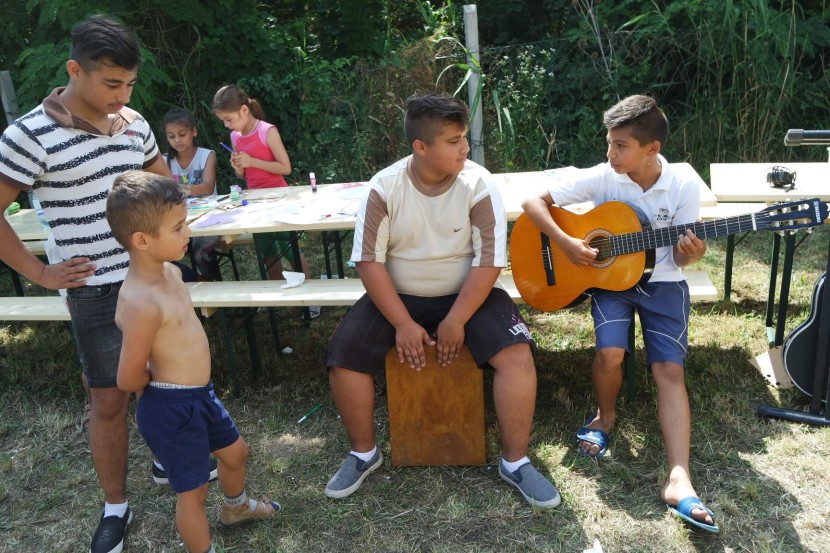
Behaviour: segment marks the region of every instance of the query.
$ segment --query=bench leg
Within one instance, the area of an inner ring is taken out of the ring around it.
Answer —
[[[253,373],[255,378],[259,378],[261,374],[261,360],[258,347],[255,329],[253,322],[253,312],[250,316],[246,315],[245,320],[245,324]]]
[[[629,400],[633,399],[636,394],[636,378],[635,341],[635,323],[633,319],[629,329],[628,343],[629,345],[629,351],[624,354],[623,368],[626,382],[626,396]]]
[[[226,309],[218,309],[220,324],[222,330],[226,353],[226,358],[231,378],[233,393],[235,397],[239,397],[241,392],[239,382],[236,364],[232,335],[226,313]]]

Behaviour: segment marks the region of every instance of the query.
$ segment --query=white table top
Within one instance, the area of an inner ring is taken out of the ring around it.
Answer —
[[[218,209],[204,210],[189,210],[189,217],[197,217],[190,225],[193,236],[221,236],[230,243],[236,236],[247,233],[290,231],[317,231],[350,230],[354,228],[356,210],[368,183],[356,183],[319,184],[317,193],[312,193],[309,185],[244,191],[243,197],[250,204],[235,209],[238,213],[234,220],[210,226],[201,226],[200,222],[224,212]],[[494,174],[500,184],[500,190],[508,221],[515,221],[522,213],[521,203],[525,199],[542,191],[548,178],[543,171]],[[23,210],[7,218],[22,240],[46,240],[50,231],[41,225],[34,210]],[[703,180],[698,177],[701,193],[701,207],[714,205],[718,202]],[[688,163],[672,164],[686,170],[694,171]],[[226,199],[221,205],[230,203]],[[348,213],[338,213],[341,209]]]
[[[21,240],[44,240],[48,238],[49,234],[49,229],[43,226],[33,209],[22,209],[11,215],[5,215],[6,218]]]
[[[720,202],[776,202],[817,197],[825,201],[830,201],[830,163],[788,163],[770,162],[768,163],[716,163],[710,165],[712,191]],[[796,172],[795,188],[791,190],[771,187],[766,180],[767,171],[775,166],[782,166]]]

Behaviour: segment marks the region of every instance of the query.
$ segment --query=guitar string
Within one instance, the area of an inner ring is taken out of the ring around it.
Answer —
[[[765,213],[761,212],[753,214],[746,214],[733,217],[709,221],[698,222],[664,228],[648,229],[638,232],[607,236],[603,236],[599,248],[598,258],[606,258],[653,249],[659,247],[673,246],[677,243],[679,235],[674,232],[683,229],[692,229],[697,236],[703,235],[702,239],[750,231],[756,228],[763,229]],[[542,250],[543,263],[549,266],[549,262],[569,261],[568,257],[557,246],[553,245],[550,251]],[[718,232],[719,227],[723,227],[723,232]],[[753,225],[753,216],[757,218]],[[652,239],[645,238],[652,234]]]

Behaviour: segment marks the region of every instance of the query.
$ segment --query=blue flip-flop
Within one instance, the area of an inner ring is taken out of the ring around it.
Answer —
[[[589,458],[593,459],[602,458],[607,451],[609,437],[606,432],[596,429],[588,428],[588,426],[596,417],[596,413],[588,417],[583,426],[579,428],[576,434],[577,438],[577,451]],[[595,455],[591,455],[578,446],[580,441],[588,442],[600,446],[600,451]]]
[[[716,524],[710,525],[704,522],[697,520],[692,517],[692,509],[704,509],[712,518],[715,523],[715,514],[708,508],[707,508],[699,498],[694,496],[690,496],[680,501],[677,505],[671,505],[667,503],[667,507],[672,514],[693,525],[709,532],[715,533],[719,533],[719,528]]]

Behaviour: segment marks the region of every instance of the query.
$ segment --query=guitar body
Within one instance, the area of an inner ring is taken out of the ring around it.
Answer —
[[[814,289],[810,314],[809,318],[790,333],[784,342],[782,352],[784,368],[797,388],[809,396],[813,394],[816,356],[818,348],[819,326],[826,276],[826,272],[819,277]]]
[[[610,236],[642,232],[642,226],[634,210],[623,202],[606,202],[580,216],[557,206],[549,207],[553,219],[564,232],[573,237],[581,238],[601,250],[600,254],[592,265],[582,267],[572,264],[553,241],[549,241],[524,213],[514,223],[510,240],[511,265],[516,286],[525,302],[534,308],[545,311],[554,311],[581,303],[586,297],[583,293],[591,288],[596,288],[617,291],[625,290],[635,285],[653,262],[653,251],[642,251],[608,258],[602,254],[602,243]],[[550,254],[543,252],[549,247]]]

